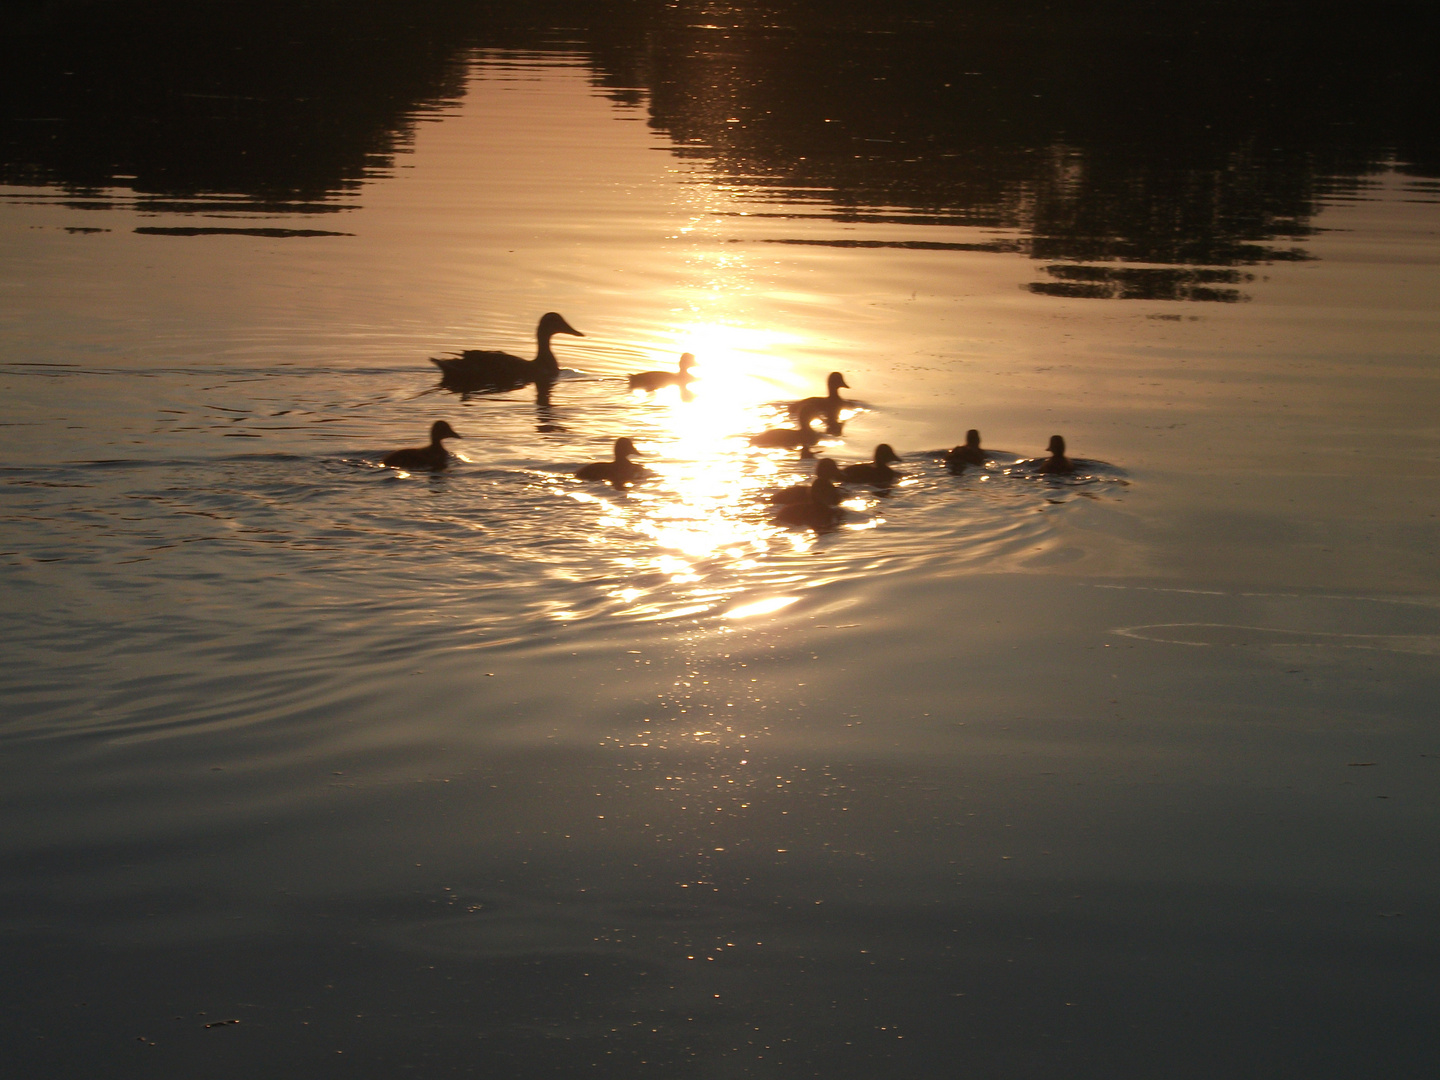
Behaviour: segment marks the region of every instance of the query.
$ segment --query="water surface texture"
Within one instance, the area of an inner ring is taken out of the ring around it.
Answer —
[[[0,127],[0,685],[3,1053],[25,1076],[178,1077],[465,1075],[531,1077],[1427,1077],[1435,1075],[1440,939],[1440,498],[1440,186],[1433,45],[1416,5],[1351,15],[1286,3],[1203,3],[1181,14],[1143,4],[555,3],[518,16],[484,4],[324,3],[36,5],[6,35]],[[903,458],[892,487],[849,486],[833,528],[777,524],[767,494],[811,479],[812,460],[749,443],[835,371],[846,375],[844,422],[815,451],[854,464],[888,442]],[[560,311],[583,335],[554,338],[561,373],[549,393],[450,388],[429,359],[480,347],[531,356],[543,312]],[[381,464],[443,418],[459,432],[449,469],[431,475]],[[629,436],[655,475],[626,489],[573,476]],[[630,372],[674,369],[681,352],[697,357],[692,393],[630,391]],[[956,476],[939,456],[972,427],[994,456]],[[1059,432],[1077,463],[1071,476],[1040,476],[1028,465]]]

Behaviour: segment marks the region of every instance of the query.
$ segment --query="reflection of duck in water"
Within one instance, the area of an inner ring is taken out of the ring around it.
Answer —
[[[845,465],[841,470],[844,481],[881,486],[886,486],[894,482],[901,474],[890,467],[890,463],[902,460],[889,444],[879,444],[876,448],[872,462]]]
[[[639,454],[630,438],[619,437],[614,444],[614,461],[596,462],[582,466],[575,474],[578,479],[610,482],[617,489],[654,475],[652,471],[629,460]]]
[[[975,428],[967,431],[965,444],[956,446],[945,455],[945,464],[952,473],[961,473],[969,465],[984,465],[987,456],[980,444],[980,433]]]
[[[517,389],[530,383],[536,383],[542,402],[548,401],[548,392],[558,376],[559,367],[551,347],[551,339],[557,332],[581,337],[585,335],[571,327],[561,314],[550,312],[542,316],[537,326],[537,355],[533,362],[501,351],[465,350],[457,356],[431,359],[442,371],[442,385],[449,389],[498,391]]]
[[[808,488],[809,496],[805,501],[789,502],[779,505],[773,514],[777,523],[792,527],[809,528],[819,532],[835,527],[841,519],[841,511],[827,500],[836,492],[833,486],[828,480],[818,476]]]
[[[422,447],[400,449],[386,455],[382,460],[382,464],[389,467],[408,470],[444,470],[448,464],[448,454],[441,441],[448,438],[461,438],[445,420],[432,423],[429,445]]]
[[[640,390],[652,393],[669,386],[675,386],[680,389],[682,397],[689,397],[689,384],[695,380],[689,371],[696,365],[693,354],[686,352],[680,358],[677,372],[647,371],[628,375],[628,386],[631,391]]]
[[[812,483],[794,485],[774,491],[770,496],[770,502],[777,505],[805,503],[817,498],[827,506],[837,506],[842,498],[842,494],[834,485],[842,479],[839,468],[833,459],[827,457],[816,460],[815,478]]]
[[[1066,455],[1066,446],[1064,438],[1058,435],[1054,435],[1050,439],[1047,448],[1051,456],[1047,459],[1034,459],[1031,463],[1037,473],[1051,475],[1059,475],[1070,474],[1074,472],[1074,464]]]
[[[840,434],[840,411],[846,403],[839,395],[838,391],[841,387],[850,388],[841,372],[831,372],[827,379],[828,395],[809,397],[798,401],[789,406],[789,413],[803,424],[807,425],[815,419],[824,418],[828,433]]]
[[[807,420],[802,419],[797,422],[797,427],[792,429],[780,428],[769,429],[754,436],[749,441],[752,446],[770,448],[807,448],[819,441],[820,435],[811,428]]]

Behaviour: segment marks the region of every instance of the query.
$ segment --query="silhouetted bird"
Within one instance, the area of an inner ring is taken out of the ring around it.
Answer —
[[[441,441],[448,438],[461,438],[445,420],[432,423],[429,446],[400,449],[386,455],[381,462],[386,466],[409,470],[444,470],[448,464],[448,454]]]
[[[639,390],[653,392],[672,385],[680,388],[683,394],[694,379],[688,372],[696,365],[693,354],[686,352],[680,358],[677,372],[649,371],[631,374],[627,377],[630,391]]]
[[[751,437],[750,445],[767,448],[806,448],[819,441],[820,435],[809,427],[808,422],[803,419],[797,422],[797,427],[792,429],[784,428],[769,429]]]
[[[775,521],[786,526],[808,528],[821,531],[835,527],[841,519],[843,513],[835,506],[827,501],[835,489],[825,478],[817,477],[809,487],[810,497],[807,501],[786,503],[777,507],[774,514]]]
[[[945,463],[951,472],[959,474],[969,465],[983,465],[987,456],[980,444],[980,433],[975,428],[967,431],[965,444],[954,447],[945,457]]]
[[[770,496],[770,503],[775,504],[792,504],[809,502],[817,497],[828,506],[837,506],[844,495],[833,485],[841,480],[840,470],[835,461],[829,457],[816,460],[815,477],[811,483],[794,485],[774,491]],[[816,483],[822,484],[817,495]]]
[[[457,356],[430,359],[442,371],[442,385],[452,389],[509,390],[535,382],[540,390],[542,400],[548,397],[548,390],[558,377],[559,367],[551,347],[551,339],[557,332],[581,337],[585,335],[571,327],[561,315],[550,311],[542,316],[537,325],[537,357],[532,361],[500,351],[466,350]]]
[[[827,379],[828,392],[826,396],[808,397],[789,405],[789,413],[803,424],[807,425],[816,419],[823,418],[827,429],[831,434],[839,434],[840,426],[840,412],[845,403],[838,393],[839,387],[850,388],[841,372],[831,372]]]
[[[889,485],[902,474],[889,467],[890,463],[901,461],[899,457],[888,444],[879,444],[876,448],[872,462],[852,464],[842,467],[841,472],[845,481],[881,486]]]
[[[638,456],[638,452],[629,437],[619,437],[614,444],[614,461],[596,462],[582,466],[575,474],[578,479],[610,482],[617,489],[654,475],[652,471],[631,461],[631,456]]]
[[[1055,435],[1050,438],[1047,448],[1051,456],[1043,461],[1037,459],[1036,470],[1043,474],[1069,474],[1074,472],[1074,464],[1066,455],[1066,447],[1065,440],[1060,435]]]

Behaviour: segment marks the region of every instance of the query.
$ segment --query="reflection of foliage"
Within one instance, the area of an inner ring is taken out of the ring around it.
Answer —
[[[468,49],[586,50],[598,85],[618,102],[648,106],[652,125],[728,179],[814,205],[824,215],[1017,229],[1035,259],[1225,267],[1298,257],[1319,197],[1399,159],[1411,172],[1436,172],[1436,64],[1418,4],[1394,3],[1341,12],[1298,0],[1201,0],[1180,6],[1140,0],[893,0],[552,0],[522,7],[465,0],[241,0],[121,2],[58,0],[13,17],[0,48],[0,177],[12,181],[103,187],[123,175],[138,190],[169,196],[224,192],[277,201],[310,200],[313,209],[389,164],[420,116],[461,94]],[[1052,283],[1130,291],[1120,278]]]
[[[1197,300],[1235,302],[1245,299],[1236,288],[1218,288],[1214,286],[1239,284],[1253,280],[1253,275],[1232,270],[1211,270],[1175,268],[1095,267],[1072,265],[1054,265],[1044,268],[1058,281],[1030,283],[1027,288],[1037,294],[1077,298],[1104,298],[1166,300]]]
[[[680,4],[650,49],[648,73],[654,84],[653,124],[733,178],[799,198],[862,212],[909,210],[932,220],[1024,230],[1036,258],[1225,266],[1302,257],[1289,242],[1304,237],[1324,185],[1380,170],[1399,152],[1421,167],[1434,160],[1433,71],[1427,52],[1402,33],[1405,12],[1322,13],[1310,5],[1219,0],[1181,6],[1110,0],[1056,4],[902,3],[887,5],[776,0],[764,6],[700,1]]]

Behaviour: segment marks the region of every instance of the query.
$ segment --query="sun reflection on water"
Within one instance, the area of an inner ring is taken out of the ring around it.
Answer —
[[[774,523],[768,496],[773,488],[809,481],[812,467],[793,451],[760,450],[749,445],[749,437],[762,429],[789,424],[783,399],[794,390],[794,369],[784,357],[802,343],[792,334],[716,321],[697,321],[676,326],[671,332],[674,354],[689,352],[697,359],[691,393],[683,394],[671,387],[652,394],[635,392],[636,405],[645,411],[633,434],[641,460],[655,475],[620,494],[575,491],[573,497],[594,503],[598,510],[597,527],[624,530],[651,541],[611,558],[616,580],[607,595],[624,607],[615,613],[632,617],[673,617],[728,604],[768,556],[806,552],[817,540],[813,533],[786,530]],[[773,587],[786,572],[772,566],[764,583]]]

